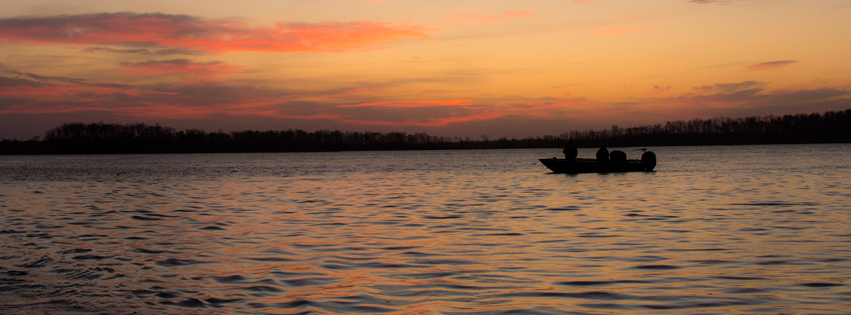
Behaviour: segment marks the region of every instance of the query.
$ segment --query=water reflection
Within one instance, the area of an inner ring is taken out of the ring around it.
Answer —
[[[551,175],[535,158],[553,154],[546,150],[352,153],[332,157],[310,154],[78,157],[3,158],[0,234],[4,246],[0,259],[0,303],[11,313],[26,313],[30,310],[133,313],[364,313],[419,314],[539,313],[544,314],[722,313],[809,312],[841,315],[849,293],[849,167],[817,152],[782,158],[803,161],[798,165],[753,163],[754,147],[722,154],[737,158],[720,165],[712,148],[654,148],[661,160],[655,173]],[[814,151],[849,152],[849,146],[812,146]]]

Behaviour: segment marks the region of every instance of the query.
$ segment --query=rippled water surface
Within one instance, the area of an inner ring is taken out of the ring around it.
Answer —
[[[654,173],[554,175],[536,160],[561,154],[559,149],[515,150],[238,154],[77,156],[0,156],[0,313],[217,314],[330,314],[334,313],[391,314],[756,314],[848,314],[851,309],[851,145],[796,145],[792,146],[654,147],[660,163]],[[579,157],[593,157],[594,150],[582,150]],[[641,151],[625,150],[636,158]]]

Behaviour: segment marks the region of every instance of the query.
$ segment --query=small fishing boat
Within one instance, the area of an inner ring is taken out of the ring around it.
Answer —
[[[540,162],[555,173],[568,173],[572,174],[581,173],[605,173],[628,172],[652,172],[656,165],[656,157],[654,153],[648,151],[643,154],[641,160],[636,159],[610,160],[584,159],[576,159],[570,160],[554,158],[548,159],[539,159]]]

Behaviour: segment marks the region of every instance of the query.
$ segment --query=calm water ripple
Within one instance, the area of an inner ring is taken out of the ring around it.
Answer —
[[[700,314],[847,314],[851,306],[851,162],[851,145],[798,145],[790,146],[686,147],[653,147],[660,160],[656,173],[552,174],[536,160],[559,154],[559,149],[471,151],[348,152],[340,153],[69,156],[0,156],[0,313],[219,314],[652,314],[665,313]],[[593,150],[580,150],[580,156],[592,157]]]

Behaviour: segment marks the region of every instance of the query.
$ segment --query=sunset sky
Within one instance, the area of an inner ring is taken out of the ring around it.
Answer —
[[[30,0],[0,2],[0,138],[29,139],[65,122],[143,123],[214,131],[303,129],[316,130],[425,132],[433,135],[518,138],[560,134],[568,131],[635,126],[696,118],[763,116],[851,109],[851,0],[776,1],[772,0],[542,0],[520,1],[481,0],[290,0],[194,1]]]

